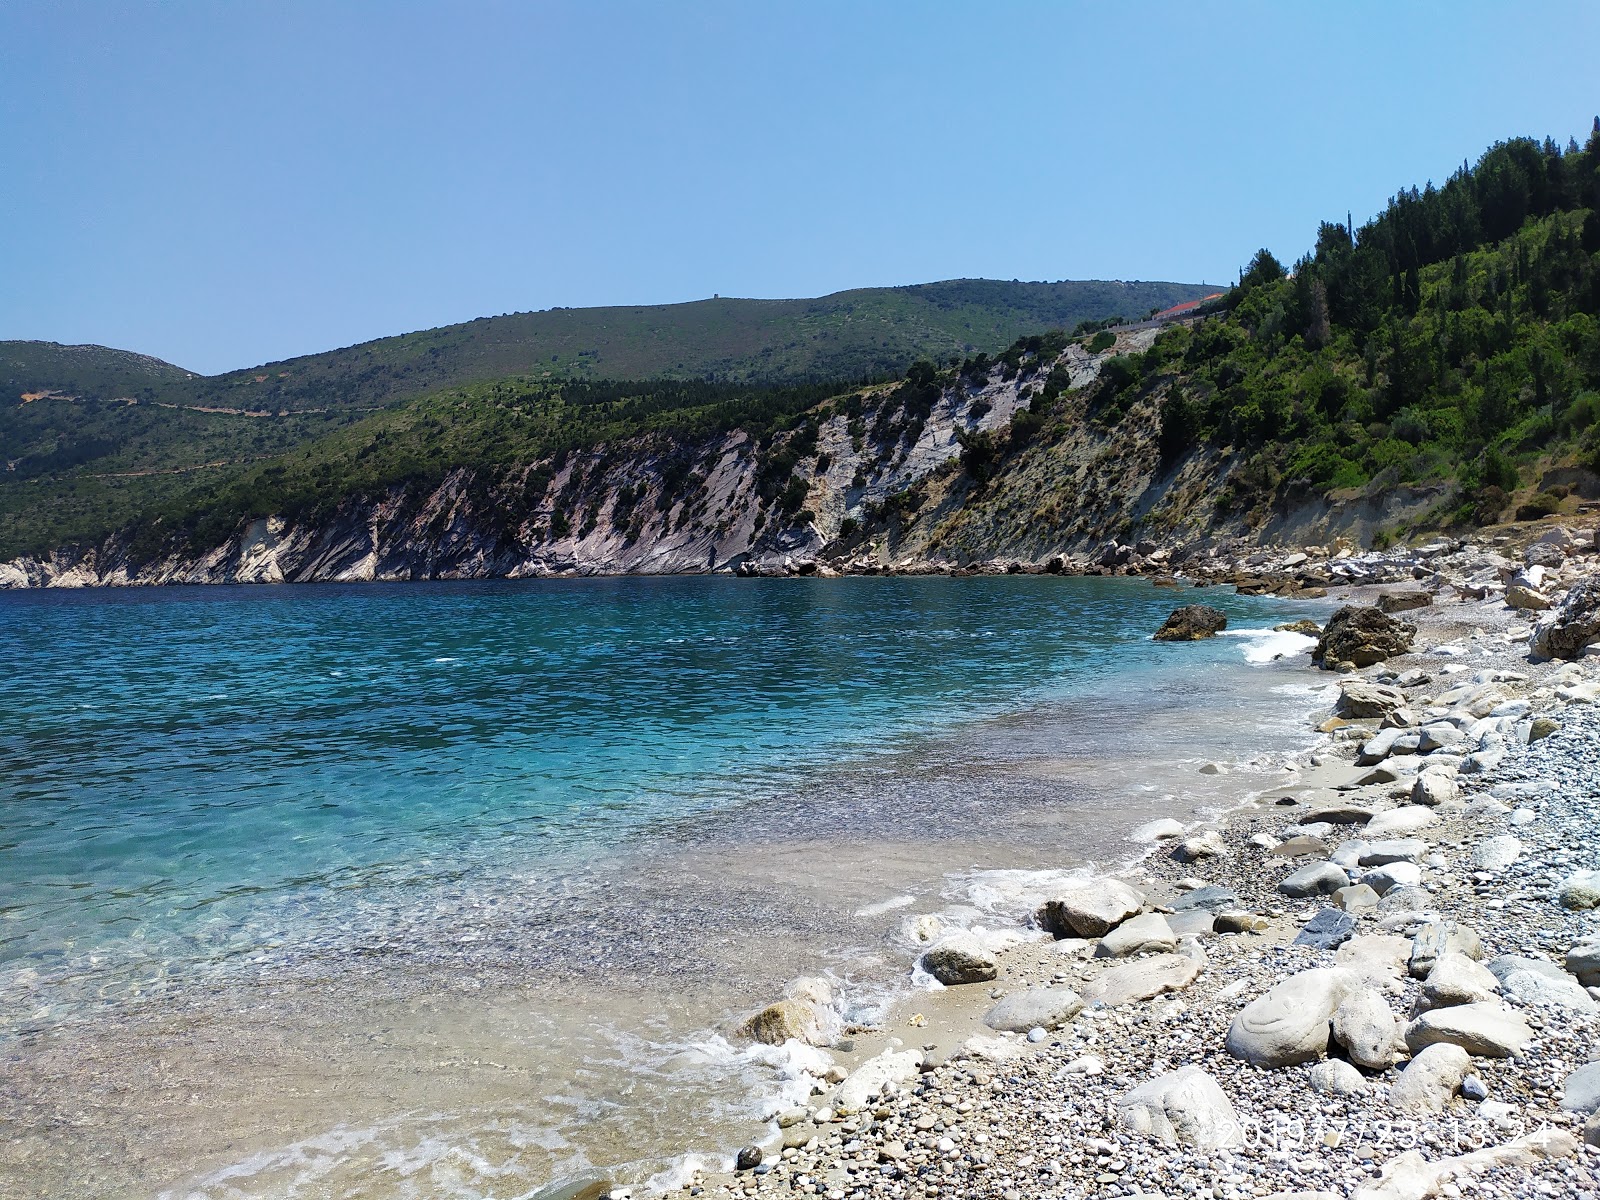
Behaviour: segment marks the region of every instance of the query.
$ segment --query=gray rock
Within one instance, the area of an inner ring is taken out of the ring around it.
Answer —
[[[1575,943],[1568,951],[1565,957],[1566,969],[1574,975],[1584,987],[1600,987],[1600,935],[1590,935]]]
[[[1564,1085],[1561,1106],[1566,1111],[1587,1114],[1600,1110],[1600,1060],[1581,1066],[1567,1077]]]
[[[1353,1064],[1371,1070],[1385,1070],[1393,1063],[1399,1039],[1398,1025],[1383,996],[1368,985],[1351,990],[1335,1011],[1332,1020],[1332,1037],[1344,1047]]]
[[[990,981],[998,977],[998,965],[993,955],[969,934],[956,934],[935,945],[922,955],[922,967],[939,982],[948,986],[955,986]]]
[[[1405,705],[1405,694],[1395,688],[1358,678],[1343,681],[1340,686],[1340,695],[1335,705],[1335,715],[1349,719],[1363,719],[1383,717]]]
[[[1070,1022],[1085,1006],[1083,999],[1074,991],[1063,987],[1035,987],[1008,996],[995,1005],[983,1018],[985,1025],[994,1030],[1025,1033],[1036,1027],[1054,1030]]]
[[[1358,881],[1371,887],[1380,897],[1397,887],[1416,887],[1421,881],[1421,869],[1417,864],[1409,862],[1395,862],[1366,870]]]
[[[1368,840],[1399,836],[1407,836],[1433,824],[1438,820],[1437,814],[1430,808],[1417,805],[1409,805],[1375,814],[1362,831]]]
[[[1563,882],[1559,895],[1560,902],[1564,907],[1575,910],[1586,910],[1600,907],[1600,870],[1581,870],[1574,873]]]
[[[1554,611],[1538,621],[1530,634],[1529,648],[1537,657],[1575,659],[1582,655],[1586,647],[1600,640],[1600,575],[1591,575],[1572,587],[1563,601]]]
[[[1346,968],[1314,968],[1286,978],[1243,1009],[1231,1022],[1225,1043],[1230,1054],[1260,1067],[1279,1067],[1317,1060],[1326,1054],[1333,1015],[1345,998],[1362,985],[1359,973]]]
[[[1520,840],[1513,834],[1501,834],[1486,839],[1475,846],[1472,852],[1472,860],[1476,869],[1497,873],[1505,870],[1521,858],[1524,847]]]
[[[1356,921],[1354,917],[1336,908],[1323,908],[1299,931],[1292,944],[1325,950],[1336,949],[1352,936],[1356,927]]]
[[[1416,626],[1396,621],[1375,607],[1345,606],[1337,611],[1327,624],[1311,657],[1327,669],[1332,669],[1342,662],[1352,662],[1358,669],[1410,651],[1416,631]]]
[[[1178,608],[1171,613],[1154,636],[1155,641],[1193,641],[1212,637],[1227,626],[1227,615],[1220,610],[1206,605],[1189,605]]]
[[[1124,957],[1140,953],[1171,952],[1177,949],[1177,938],[1164,916],[1158,913],[1148,913],[1127,920],[1103,936],[1095,950],[1095,957]]]
[[[1363,1094],[1369,1089],[1366,1079],[1359,1070],[1346,1061],[1334,1058],[1315,1063],[1309,1070],[1308,1081],[1312,1091],[1340,1096],[1351,1096]]]
[[[1202,1149],[1222,1149],[1243,1143],[1243,1131],[1232,1106],[1213,1077],[1192,1064],[1144,1083],[1125,1094],[1118,1102],[1120,1118],[1124,1127],[1169,1146],[1187,1146]]]
[[[1459,745],[1465,740],[1465,735],[1454,725],[1448,722],[1436,722],[1423,726],[1419,733],[1419,753],[1429,754],[1435,751]]]
[[[1219,831],[1209,830],[1183,838],[1172,852],[1172,857],[1182,862],[1190,862],[1226,856],[1228,852],[1226,844]]]
[[[1364,915],[1377,911],[1380,899],[1376,891],[1366,884],[1355,884],[1341,888],[1333,894],[1333,901],[1342,910],[1354,916]]]
[[[1430,921],[1417,932],[1413,940],[1413,949],[1407,966],[1413,978],[1426,979],[1441,955],[1453,951],[1473,960],[1481,960],[1483,954],[1481,940],[1473,929],[1451,921]]]
[[[1170,906],[1176,912],[1204,909],[1213,913],[1235,908],[1240,904],[1240,898],[1236,893],[1224,887],[1213,885],[1208,885],[1190,891],[1173,902]]]
[[[1073,885],[1057,897],[1047,901],[1036,915],[1039,925],[1057,937],[1075,936],[1089,938],[1102,936],[1124,920],[1140,912],[1145,902],[1144,894],[1117,879],[1101,878]]]
[[[1418,862],[1429,850],[1428,844],[1421,839],[1409,838],[1405,839],[1389,839],[1361,842],[1358,847],[1356,865],[1364,867],[1382,866],[1398,862]]]
[[[1084,993],[1086,999],[1112,1007],[1187,988],[1198,976],[1202,968],[1195,960],[1182,954],[1157,954],[1121,964],[1108,970],[1085,986]]]
[[[1489,961],[1486,968],[1500,981],[1503,992],[1523,1004],[1533,1007],[1551,1007],[1586,1013],[1593,1012],[1600,1008],[1584,989],[1583,985],[1552,962],[1503,954]]]
[[[1301,867],[1279,882],[1277,889],[1280,893],[1293,898],[1302,898],[1321,895],[1329,895],[1348,885],[1350,881],[1344,868],[1332,862],[1317,862]]]
[[[1419,1008],[1440,1008],[1492,1000],[1500,990],[1500,982],[1488,968],[1457,951],[1446,951],[1437,958],[1423,982]]]
[[[1409,1114],[1441,1113],[1445,1110],[1472,1067],[1468,1052],[1457,1044],[1437,1043],[1426,1047],[1411,1060],[1391,1089],[1390,1102],[1397,1111]]]
[[[1458,786],[1453,776],[1443,772],[1429,770],[1425,770],[1417,776],[1413,785],[1410,798],[1413,805],[1435,807],[1453,802],[1458,794]]]
[[[1482,1002],[1429,1010],[1420,1015],[1406,1027],[1405,1044],[1414,1052],[1442,1042],[1455,1044],[1471,1054],[1486,1057],[1511,1057],[1521,1053],[1533,1037],[1533,1032],[1521,1015],[1497,1003]]]
[[[1464,1099],[1475,1102],[1481,1102],[1487,1099],[1489,1094],[1486,1084],[1480,1077],[1474,1074],[1470,1074],[1462,1080],[1460,1087],[1460,1093]]]
[[[1206,909],[1197,908],[1173,913],[1167,916],[1167,922],[1174,935],[1179,938],[1204,936],[1216,931],[1216,917]]]
[[[735,1167],[737,1171],[747,1171],[759,1166],[763,1159],[763,1153],[760,1147],[753,1145],[747,1145],[739,1150],[736,1156]]]
[[[1589,1116],[1583,1127],[1582,1137],[1585,1144],[1592,1147],[1600,1147],[1600,1110]]]

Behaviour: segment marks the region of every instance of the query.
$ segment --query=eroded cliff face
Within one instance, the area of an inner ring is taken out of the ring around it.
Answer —
[[[1377,522],[1403,515],[1406,497],[1333,504],[1316,498],[1253,529],[1214,502],[1234,465],[1225,452],[1194,450],[1162,463],[1158,449],[1160,385],[1141,394],[1114,422],[1097,419],[1092,386],[1108,357],[1146,349],[1159,330],[1142,328],[1098,356],[1075,344],[1050,361],[1028,361],[930,392],[892,384],[864,390],[847,403],[825,406],[797,429],[760,442],[741,430],[689,445],[640,439],[490,473],[456,469],[429,491],[396,487],[377,499],[347,499],[329,513],[256,519],[219,545],[173,547],[153,558],[134,556],[125,537],[0,564],[0,588],[443,579],[577,575],[906,568],[1003,560],[1032,563],[1089,552],[1109,539],[1147,538],[1166,543],[1244,536],[1303,541],[1361,538]],[[1012,422],[1043,393],[1052,374],[1063,393],[1028,438],[1012,436]],[[962,464],[963,442],[986,436],[996,449],[992,474]]]

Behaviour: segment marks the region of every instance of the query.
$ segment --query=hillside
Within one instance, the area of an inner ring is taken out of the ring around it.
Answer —
[[[687,304],[605,309],[562,309],[489,318],[206,378],[131,352],[33,342],[0,343],[0,558],[99,535],[198,483],[231,475],[378,412],[436,392],[517,376],[525,380],[649,378],[713,379],[757,385],[860,379],[897,373],[919,356],[995,352],[1020,335],[1146,312],[1199,294],[1205,289],[1184,284],[1097,282],[1027,283],[964,280],[896,288],[863,289],[812,300],[712,300]]]
[[[778,568],[785,563],[853,569],[952,567],[1000,559],[1035,564],[1066,554],[1093,562],[1106,540],[1195,548],[1233,537],[1262,542],[1386,541],[1419,533],[1570,513],[1600,492],[1600,133],[1583,149],[1524,139],[1498,144],[1439,187],[1408,188],[1361,228],[1327,223],[1291,271],[1262,250],[1227,296],[1164,328],[1023,336],[1002,353],[915,364],[898,378],[841,389],[823,384],[775,388],[700,381],[614,382],[529,375],[443,390],[309,442],[276,459],[165,499],[108,541],[14,567],[10,580],[85,582],[393,578]]]

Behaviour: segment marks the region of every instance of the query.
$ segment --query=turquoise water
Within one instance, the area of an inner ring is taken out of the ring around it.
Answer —
[[[1147,636],[1182,595],[1133,581],[1018,578],[765,581],[695,578],[28,593],[0,594],[0,944],[0,970],[75,979],[114,999],[120,977],[171,980],[268,946],[293,945],[296,922],[315,923],[333,895],[381,896],[370,921],[480,876],[538,866],[546,875],[650,835],[663,823],[788,786],[812,763],[872,754],[961,724],[1179,662]],[[1211,592],[1239,626],[1280,618],[1287,605]],[[1183,648],[1184,670],[1239,652],[1237,642]]]
[[[1270,777],[1278,754],[1303,743],[1314,673],[1289,663],[1246,666],[1274,650],[1264,627],[1316,608],[1203,592],[1252,635],[1160,647],[1148,635],[1187,594],[1132,581],[1013,577],[746,581],[706,578],[0,593],[0,1126],[0,1193],[290,1198],[519,1197],[597,1167],[638,1182],[690,1149],[715,1155],[756,1135],[777,1089],[808,1086],[719,1032],[798,973],[832,972],[849,1011],[865,1013],[909,979],[902,917],[935,911],[959,923],[1024,916],[1029,874],[1126,857],[1132,825],[1228,802]],[[1236,763],[1233,775],[1198,775],[1209,757]]]

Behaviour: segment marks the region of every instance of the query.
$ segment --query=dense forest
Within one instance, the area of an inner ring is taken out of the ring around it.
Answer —
[[[1227,317],[1170,332],[1145,354],[1114,361],[1104,375],[1098,402],[1114,418],[1136,395],[1160,392],[1163,453],[1170,461],[1197,444],[1234,447],[1246,456],[1219,503],[1236,507],[1289,502],[1312,493],[1445,478],[1459,483],[1458,499],[1438,523],[1491,522],[1503,515],[1522,468],[1562,450],[1592,468],[1600,467],[1600,143],[1598,130],[1584,147],[1521,139],[1500,143],[1437,187],[1404,190],[1366,224],[1322,223],[1313,250],[1287,270],[1268,250],[1259,251],[1226,299]],[[1523,508],[1530,517],[1557,499],[1547,495]]]

